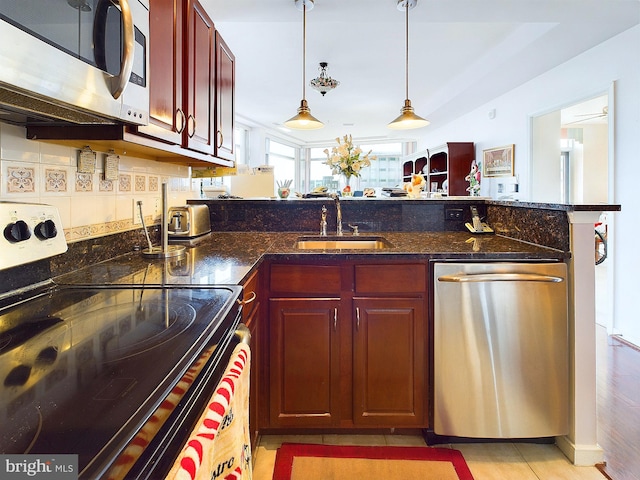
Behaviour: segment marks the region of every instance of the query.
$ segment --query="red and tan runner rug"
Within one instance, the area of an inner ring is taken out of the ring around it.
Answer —
[[[285,443],[277,450],[273,480],[343,480],[352,479],[419,480],[473,480],[473,477],[460,451],[447,448],[375,446],[341,446]]]

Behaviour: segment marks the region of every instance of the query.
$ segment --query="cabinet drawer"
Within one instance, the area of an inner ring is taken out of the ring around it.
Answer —
[[[283,265],[273,264],[270,270],[270,288],[272,295],[275,293],[289,293],[328,294],[339,294],[341,289],[341,269],[338,265],[328,266],[306,265]]]
[[[420,264],[396,264],[394,265],[355,265],[355,292],[360,293],[426,293],[426,265]]]

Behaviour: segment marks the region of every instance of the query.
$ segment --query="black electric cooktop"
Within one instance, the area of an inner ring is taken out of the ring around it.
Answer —
[[[78,454],[80,470],[122,449],[198,358],[215,356],[217,344],[230,336],[237,324],[239,287],[182,287],[176,288],[148,287],[59,287],[48,289],[28,299],[18,299],[12,304],[0,307],[0,453],[59,453]]]

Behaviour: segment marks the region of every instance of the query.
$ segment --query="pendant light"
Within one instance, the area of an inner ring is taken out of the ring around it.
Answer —
[[[409,98],[408,84],[409,70],[409,36],[408,29],[409,9],[417,6],[417,0],[398,0],[397,5],[398,9],[405,11],[405,63],[405,90],[406,96],[404,104],[401,110],[401,115],[388,124],[388,128],[395,129],[412,129],[424,127],[430,124],[429,121],[415,114]]]
[[[302,99],[297,115],[284,122],[284,125],[289,128],[303,130],[309,130],[322,128],[324,124],[312,116],[305,97],[306,87],[306,77],[305,73],[306,61],[306,11],[312,9],[314,5],[314,0],[294,0],[297,8],[302,10],[303,14],[303,48],[302,75],[303,79],[302,86]]]

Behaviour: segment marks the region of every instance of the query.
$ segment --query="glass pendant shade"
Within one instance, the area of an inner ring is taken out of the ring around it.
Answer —
[[[297,115],[284,122],[284,126],[294,129],[306,130],[310,130],[322,128],[324,124],[312,116],[306,100],[302,99]]]
[[[406,99],[400,115],[398,117],[388,124],[388,128],[393,129],[411,129],[424,127],[430,125],[429,121],[415,114],[410,100]]]

